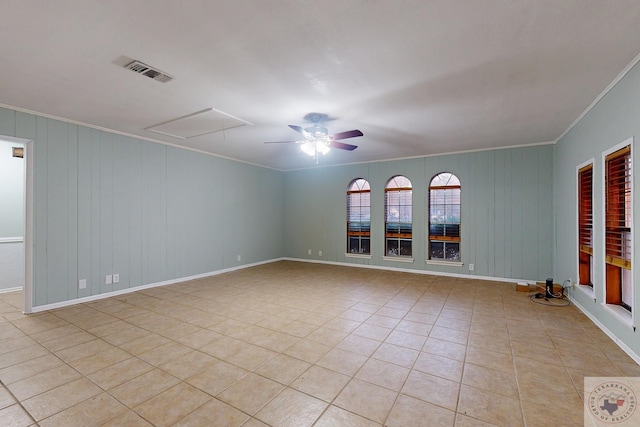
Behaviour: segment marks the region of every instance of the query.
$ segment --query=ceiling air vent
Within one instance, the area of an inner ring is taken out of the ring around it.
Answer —
[[[155,69],[141,62],[137,61],[134,61],[124,66],[124,68],[128,69],[137,73],[148,77],[160,82],[165,83],[173,80],[173,77],[157,69]]]

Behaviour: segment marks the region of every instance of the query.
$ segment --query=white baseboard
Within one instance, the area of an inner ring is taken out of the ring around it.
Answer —
[[[387,266],[363,264],[358,264],[343,262],[339,262],[298,258],[292,258],[286,257],[281,260],[291,261],[313,263],[351,267],[372,269],[403,272],[418,274],[450,277],[472,279],[491,281],[499,282],[514,283],[524,282],[531,283],[536,283],[536,280],[519,279],[485,276],[473,275],[426,270],[422,270]]]
[[[148,284],[106,293],[100,294],[49,304],[33,307],[31,312],[26,314],[36,313],[70,306],[83,303],[91,302],[111,297],[135,292],[146,289],[164,286],[197,279],[209,277],[252,267],[284,260],[284,258],[277,258],[228,268],[200,274],[191,276],[183,277],[165,281]]]
[[[21,286],[19,287],[14,287],[10,288],[0,289],[0,293],[6,293],[22,291],[23,289],[23,287]]]
[[[599,328],[610,338],[630,357],[637,363],[640,365],[640,355],[637,354],[622,341],[614,334],[594,316],[572,297],[569,296],[570,301],[586,316]]]

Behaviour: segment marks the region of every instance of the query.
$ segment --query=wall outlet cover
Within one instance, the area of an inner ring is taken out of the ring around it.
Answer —
[[[108,285],[113,283],[113,276],[111,275],[106,275],[105,280],[105,284]]]
[[[86,289],[87,283],[87,279],[80,279],[79,282],[79,289]]]
[[[119,274],[113,274],[113,283],[119,283]]]

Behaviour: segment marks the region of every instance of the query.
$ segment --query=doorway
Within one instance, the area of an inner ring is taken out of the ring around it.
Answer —
[[[0,292],[9,292],[23,290],[24,296],[23,312],[30,313],[32,309],[32,236],[33,158],[33,142],[25,139],[4,136],[0,136],[0,201],[0,263]]]

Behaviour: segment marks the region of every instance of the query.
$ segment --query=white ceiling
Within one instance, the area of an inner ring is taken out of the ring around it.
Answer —
[[[306,125],[302,117],[309,112],[327,113],[335,120],[325,123],[331,134],[359,128],[365,136],[343,141],[360,146],[353,152],[334,150],[320,159],[320,166],[556,141],[640,52],[640,3],[636,0],[225,0],[0,0],[2,23],[0,27],[0,104],[200,150],[282,170],[315,167],[315,162],[292,144],[263,144],[263,141],[291,140],[299,136],[286,125]],[[152,126],[211,107],[251,124],[183,140],[144,130]],[[172,82],[161,83],[121,68],[134,58],[176,77]]]

